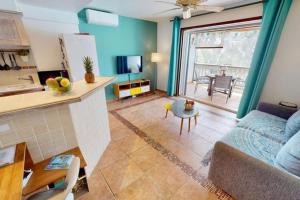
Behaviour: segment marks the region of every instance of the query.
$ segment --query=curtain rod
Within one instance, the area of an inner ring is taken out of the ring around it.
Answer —
[[[244,7],[258,4],[263,3],[269,0],[261,0],[259,1],[247,4],[236,6],[228,8],[226,8],[222,11],[225,11],[235,9]],[[214,12],[209,12],[200,14],[192,15],[191,18],[201,16],[216,13]],[[173,22],[174,20],[175,19],[171,19],[170,22]],[[180,19],[183,19],[181,16]]]

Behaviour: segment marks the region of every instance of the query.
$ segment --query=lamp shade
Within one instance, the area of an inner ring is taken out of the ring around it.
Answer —
[[[161,62],[162,58],[161,54],[159,53],[152,53],[151,58],[151,62],[157,63]]]

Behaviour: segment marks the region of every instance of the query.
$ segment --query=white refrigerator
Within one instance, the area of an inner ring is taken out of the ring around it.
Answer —
[[[83,57],[88,56],[92,58],[94,64],[93,71],[96,77],[100,75],[99,69],[99,65],[97,55],[96,44],[94,35],[88,35],[66,34],[61,34],[59,37],[59,41],[61,49],[62,55],[62,64],[65,69],[68,70],[71,81],[76,81],[84,79],[85,71],[83,63]]]

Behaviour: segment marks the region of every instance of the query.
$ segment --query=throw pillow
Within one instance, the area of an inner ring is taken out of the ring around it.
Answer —
[[[299,149],[300,143],[300,131],[298,131],[280,150],[277,155],[275,161],[275,166],[276,166],[289,172],[295,175],[300,177],[300,147]]]
[[[288,120],[286,124],[285,131],[286,136],[289,138],[291,137],[300,130],[300,110],[299,110],[293,114]]]

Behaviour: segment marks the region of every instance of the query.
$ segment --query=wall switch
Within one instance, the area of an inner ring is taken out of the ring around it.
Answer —
[[[9,131],[10,129],[9,125],[7,124],[1,124],[0,127],[0,135],[5,132]]]

